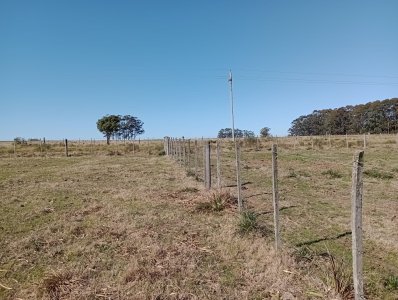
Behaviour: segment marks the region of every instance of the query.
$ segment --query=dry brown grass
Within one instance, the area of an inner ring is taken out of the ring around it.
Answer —
[[[235,187],[209,192],[204,191],[201,183],[186,175],[186,170],[167,157],[159,156],[163,145],[141,143],[139,151],[134,154],[122,151],[122,145],[118,145],[121,155],[109,156],[98,148],[96,155],[91,155],[88,147],[84,156],[75,155],[80,151],[77,147],[70,157],[59,157],[0,158],[0,285],[0,299],[339,299],[345,290],[338,264],[333,268],[330,261],[322,256],[326,245],[334,256],[347,262],[342,270],[346,271],[350,264],[350,235],[334,238],[349,229],[349,197],[352,151],[344,148],[325,150],[307,150],[309,140],[302,140],[302,148],[294,150],[293,145],[286,142],[286,148],[281,147],[279,161],[283,252],[278,254],[274,252],[272,235],[252,234],[241,235],[237,233],[239,218],[234,201]],[[397,181],[393,179],[365,178],[364,218],[365,236],[365,281],[367,293],[371,299],[396,299],[396,291],[383,288],[387,276],[397,274],[398,235],[396,229]],[[262,141],[259,152],[248,148],[242,150],[242,181],[247,182],[243,194],[248,208],[256,212],[260,226],[272,228],[271,174],[269,145]],[[392,144],[386,144],[389,148],[372,148],[372,143],[366,153],[366,167],[384,169],[395,174],[398,158]],[[223,145],[222,177],[227,186],[235,183],[233,157],[227,142]],[[219,198],[223,209],[206,213],[197,210],[198,203],[210,203]],[[321,175],[325,170],[337,171],[340,177]],[[295,244],[313,242],[299,247]]]

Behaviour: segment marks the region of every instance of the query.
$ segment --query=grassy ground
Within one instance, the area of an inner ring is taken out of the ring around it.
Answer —
[[[344,289],[336,287],[339,282],[344,286],[344,275],[350,268],[350,196],[352,148],[327,149],[327,140],[323,149],[313,149],[309,140],[281,145],[279,158],[283,252],[276,256],[273,249],[270,157],[269,144],[250,145],[242,149],[242,180],[247,183],[243,192],[247,207],[255,213],[255,224],[242,223],[230,195],[235,193],[235,188],[223,188],[224,194],[204,192],[201,182],[190,175],[194,169],[194,152],[190,158],[190,172],[169,158],[161,155],[162,145],[141,145],[133,156],[128,145],[94,151],[91,145],[71,153],[72,157],[62,157],[62,144],[59,156],[42,157],[34,152],[33,157],[0,158],[0,299],[306,299],[337,299],[344,296]],[[365,276],[366,292],[369,299],[398,299],[394,279],[398,274],[397,196],[398,152],[393,143],[386,143],[386,148],[370,145],[365,154],[365,193],[364,197],[365,261]],[[223,144],[223,185],[232,185],[234,181],[232,145]],[[198,175],[202,159],[199,155]],[[222,194],[229,195],[223,203]]]

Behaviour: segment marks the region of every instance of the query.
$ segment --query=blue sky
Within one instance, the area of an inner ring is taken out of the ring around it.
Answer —
[[[106,114],[130,114],[138,117],[144,122],[145,138],[169,136],[202,137],[215,136],[219,129],[231,126],[228,78],[229,68],[233,71],[236,119],[236,128],[252,130],[257,134],[266,125],[274,135],[286,135],[292,120],[315,109],[331,108],[389,98],[398,97],[398,1],[341,1],[230,1],[215,0],[192,1],[101,1],[77,0],[39,1],[0,0],[0,140],[8,140],[18,136],[27,138],[44,137],[51,139],[102,138],[96,127],[96,120]]]

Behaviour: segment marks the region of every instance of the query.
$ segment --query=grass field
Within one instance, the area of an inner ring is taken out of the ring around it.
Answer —
[[[328,141],[307,139],[293,142],[280,139],[279,152],[282,236],[283,252],[278,254],[273,251],[270,142],[245,143],[242,153],[242,180],[246,182],[243,196],[248,210],[254,212],[252,218],[241,219],[236,209],[234,187],[225,188],[221,191],[205,192],[201,180],[201,155],[197,181],[194,176],[194,156],[192,152],[189,166],[182,166],[162,154],[163,144],[154,142],[142,144],[132,153],[130,145],[104,145],[76,144],[69,157],[63,157],[62,144],[51,146],[59,152],[45,152],[36,145],[21,147],[15,159],[11,147],[0,149],[0,204],[0,299],[330,299],[349,298],[351,286],[345,279],[351,269],[350,201],[352,157],[354,149],[360,147],[361,140],[351,140],[347,149],[344,139]],[[398,299],[398,151],[394,137],[370,141],[365,152],[364,213],[364,246],[365,288],[368,299]],[[228,186],[234,184],[232,143],[222,143],[222,182]]]

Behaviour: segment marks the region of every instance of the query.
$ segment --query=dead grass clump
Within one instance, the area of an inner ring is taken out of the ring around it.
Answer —
[[[328,279],[332,281],[332,285],[336,293],[344,300],[354,299],[354,289],[352,283],[352,274],[348,272],[349,268],[348,269],[343,260],[336,260],[333,255],[329,254],[328,257]]]
[[[116,150],[117,151],[113,150],[107,150],[109,151],[105,154],[108,156],[121,156],[122,154],[122,153]]]
[[[206,200],[206,202],[201,202],[197,204],[196,209],[197,211],[204,212],[218,212],[222,211],[227,208],[232,207],[235,205],[235,198],[229,191],[225,190],[216,190],[218,191],[214,191],[209,194],[205,196]]]
[[[180,190],[180,191],[184,193],[197,193],[199,190],[197,188],[191,187],[187,187]]]
[[[50,299],[55,300],[62,299],[70,293],[72,289],[72,285],[74,284],[73,276],[72,272],[68,271],[58,271],[60,272],[53,273],[46,276],[43,280],[39,288],[42,294],[47,295]]]

